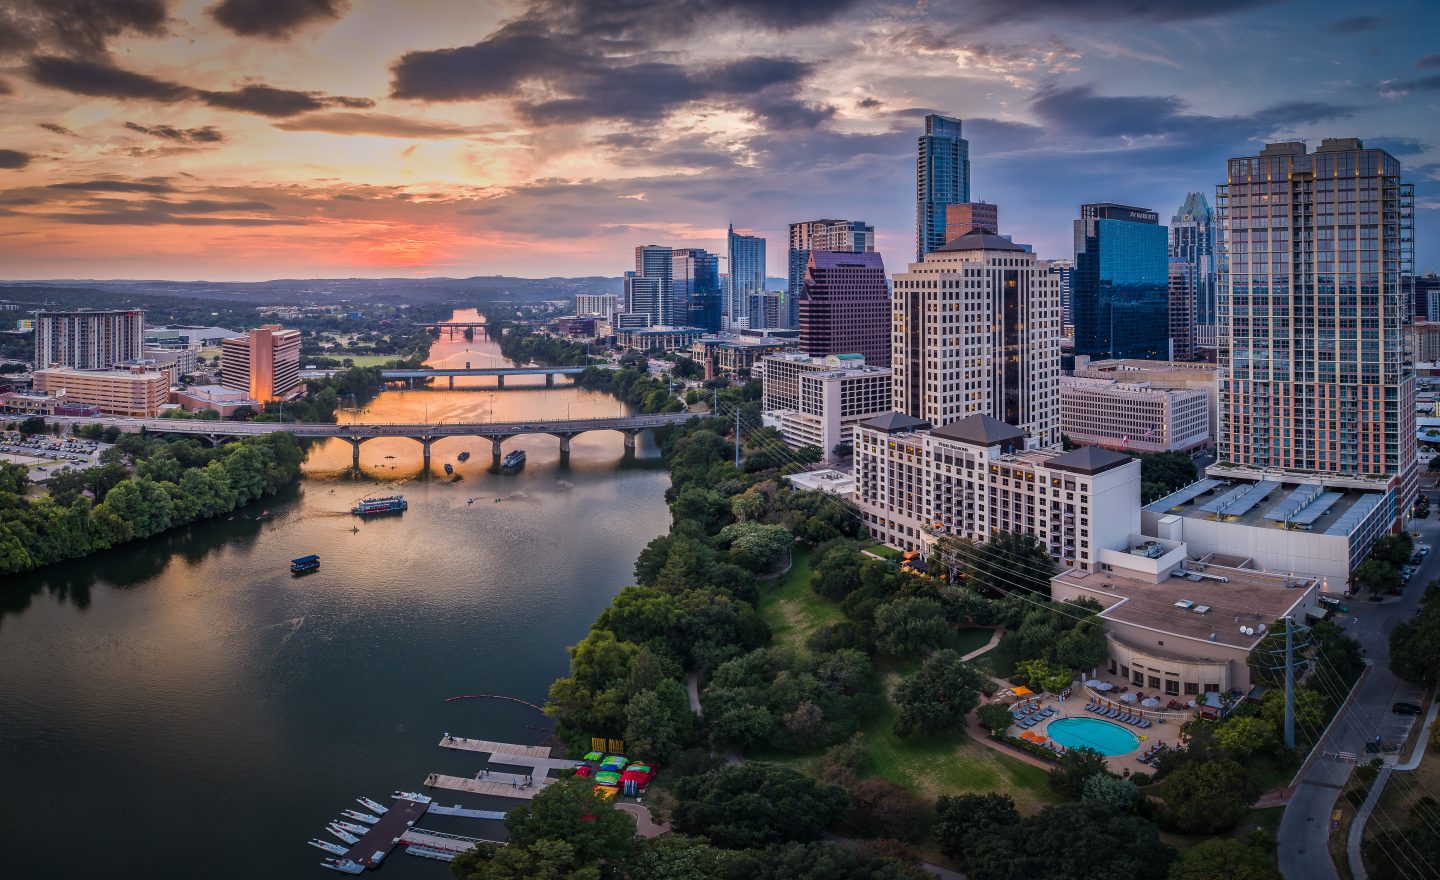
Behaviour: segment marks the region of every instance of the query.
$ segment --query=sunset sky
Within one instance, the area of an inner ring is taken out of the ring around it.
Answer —
[[[158,278],[236,280],[320,276],[619,275],[643,242],[722,249],[726,223],[769,238],[770,275],[783,275],[785,223],[821,217],[859,218],[875,224],[888,270],[899,272],[913,255],[915,138],[926,111],[960,116],[971,148],[973,198],[999,203],[1002,229],[1048,258],[1071,256],[1071,221],[1083,201],[1116,200],[1154,208],[1167,221],[1190,189],[1213,195],[1228,156],[1253,154],[1265,140],[1357,136],[1398,156],[1417,190],[1418,268],[1440,268],[1440,4],[1420,0],[1365,4],[1266,0],[986,0],[904,3],[827,0],[537,0],[531,3],[448,0],[3,0],[0,4],[0,278]]]

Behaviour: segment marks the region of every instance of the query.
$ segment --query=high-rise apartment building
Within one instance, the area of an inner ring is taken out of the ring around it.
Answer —
[[[737,234],[731,224],[727,232],[727,253],[729,265],[729,286],[727,290],[726,317],[728,325],[738,327],[748,325],[749,295],[766,291],[766,243],[764,238],[757,236]]]
[[[1221,366],[1219,458],[1243,466],[1382,480],[1395,518],[1404,514],[1416,491],[1415,376],[1404,350],[1404,328],[1412,307],[1403,278],[1413,274],[1413,185],[1401,181],[1401,163],[1383,149],[1366,149],[1358,138],[1324,139],[1313,153],[1301,142],[1267,144],[1259,155],[1229,159],[1226,183],[1217,188],[1223,259],[1219,305]]]
[[[278,325],[265,325],[249,331],[246,336],[222,339],[221,385],[225,387],[247,392],[251,399],[262,403],[285,398],[299,386],[300,330],[287,330]]]
[[[723,297],[720,281],[718,256],[700,248],[674,248],[672,252],[673,313],[676,324],[717,331],[723,328]]]
[[[1075,266],[1072,282],[1072,308],[1074,317],[1076,354],[1100,358],[1138,358],[1167,359],[1169,346],[1167,233],[1153,210],[1111,203],[1081,205],[1081,217],[1074,222]]]
[[[582,317],[589,316],[599,318],[607,322],[613,322],[615,315],[619,309],[619,298],[614,294],[577,294],[576,299],[576,315]]]
[[[750,294],[747,314],[749,329],[788,329],[787,310],[787,296],[782,291],[764,291]]]
[[[633,272],[626,272],[625,281],[626,312],[637,315],[645,315],[649,325],[675,325],[676,321],[676,299],[674,295],[673,270],[673,248],[661,245],[644,245],[635,247],[635,268]]]
[[[1428,272],[1421,276],[1413,278],[1411,285],[1413,291],[1414,313],[1415,318],[1429,321],[1440,322],[1440,276],[1433,272]]]
[[[882,258],[878,252],[846,253],[811,250],[799,307],[800,350],[812,357],[851,353],[863,354],[867,364],[883,367],[890,364],[889,327],[889,295]]]
[[[946,207],[970,201],[970,168],[967,142],[961,135],[963,123],[959,119],[932,114],[925,117],[925,133],[918,138],[916,183],[917,187],[916,214],[916,261],[922,259],[924,255],[941,247],[946,243]]]
[[[964,234],[977,227],[999,233],[998,205],[984,202],[964,202],[945,206],[945,228],[947,241]]]
[[[1043,447],[1060,442],[1057,389],[1061,328],[1058,278],[1034,254],[993,233],[978,231],[956,238],[895,276],[891,328],[895,410],[934,425],[945,425],[970,415],[985,415],[1017,427]]]
[[[54,365],[89,370],[108,370],[118,364],[142,359],[144,350],[144,311],[132,309],[108,310],[42,311],[35,315],[35,366],[40,369]]]
[[[866,252],[875,250],[875,234],[873,226],[857,220],[822,219],[789,224],[787,283],[784,320],[786,328],[798,327],[798,306],[811,249],[837,252]]]
[[[1169,256],[1172,261],[1172,279],[1174,261],[1178,260],[1183,267],[1183,286],[1190,291],[1191,301],[1184,309],[1189,316],[1189,330],[1181,335],[1193,345],[1197,338],[1208,338],[1214,334],[1217,321],[1217,284],[1216,241],[1217,229],[1214,213],[1202,192],[1188,193],[1184,202],[1172,219],[1169,231]],[[1188,360],[1194,353],[1182,354],[1177,346],[1175,358]],[[1176,324],[1172,299],[1172,328]]]
[[[1168,262],[1168,313],[1170,360],[1189,360],[1194,357],[1197,338],[1197,326],[1195,322],[1195,277],[1188,262],[1171,256]]]

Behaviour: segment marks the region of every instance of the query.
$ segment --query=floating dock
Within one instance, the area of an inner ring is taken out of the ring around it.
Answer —
[[[551,750],[546,746],[530,746],[472,739],[461,737],[445,736],[439,743],[440,747],[486,753],[496,755],[517,756],[538,759],[551,759]]]
[[[502,811],[480,810],[464,808],[460,805],[448,807],[432,803],[427,810],[428,814],[455,816],[477,819],[502,820],[506,819],[507,813]]]
[[[424,815],[430,805],[406,799],[396,799],[376,824],[347,851],[344,857],[370,868],[377,867],[410,829],[414,822]]]
[[[488,778],[480,779],[452,776],[441,774],[432,774],[424,781],[427,787],[516,799],[531,800],[546,785],[555,780],[545,778],[537,779],[533,785],[525,785],[525,777],[515,774],[491,773]]]
[[[527,768],[529,772],[524,774],[486,770],[480,778],[466,778],[435,773],[427,777],[424,786],[501,797],[529,800],[544,786],[554,781],[549,776],[551,771],[571,770],[578,765],[575,760],[551,758],[549,747],[523,745],[473,739],[447,735],[438,743],[441,747],[487,754],[489,764]]]

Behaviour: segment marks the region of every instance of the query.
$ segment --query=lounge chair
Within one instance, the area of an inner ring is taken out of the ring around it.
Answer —
[[[1040,714],[1044,717],[1051,717],[1057,714],[1053,709],[1047,707],[1047,708],[1042,709]]]
[[[1114,719],[1120,715],[1119,710],[1111,708],[1106,714],[1106,717]]]
[[[1095,704],[1092,703],[1085,706],[1085,710],[1092,713],[1096,711],[1099,707]]]
[[[1142,718],[1139,723],[1139,725],[1142,729],[1151,727],[1153,723],[1148,720]]]
[[[1123,723],[1129,723],[1131,716],[1127,713],[1122,711],[1116,720],[1117,720]]]

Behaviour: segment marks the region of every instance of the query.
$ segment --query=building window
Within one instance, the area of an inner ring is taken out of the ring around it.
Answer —
[[[1184,682],[1184,691],[1185,695],[1194,695],[1198,694],[1198,684],[1194,682]]]
[[[1128,679],[1130,676],[1130,668],[1126,665],[1122,664],[1120,667],[1120,675],[1124,678]],[[1113,671],[1113,660],[1112,662],[1112,673]]]
[[[1164,688],[1165,694],[1173,696],[1179,694],[1179,682],[1174,680],[1167,680],[1165,682]]]
[[[1134,670],[1132,678],[1132,682],[1138,686],[1143,686],[1145,677],[1143,673],[1137,670]]]
[[[1160,688],[1161,684],[1160,677],[1152,675],[1148,677],[1148,687],[1155,689]]]
[[[1220,689],[1218,684],[1214,683],[1206,683],[1203,690],[1207,693],[1218,693]]]

